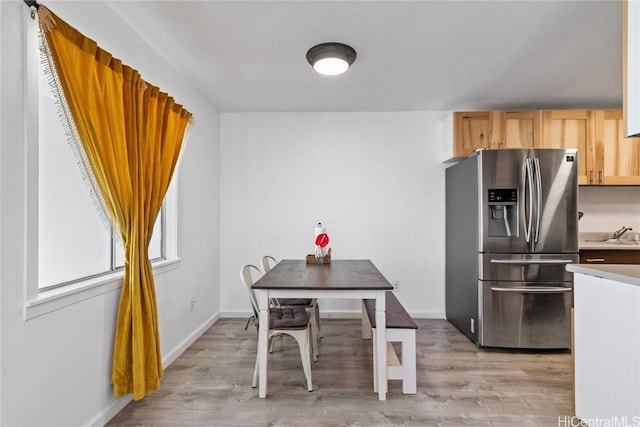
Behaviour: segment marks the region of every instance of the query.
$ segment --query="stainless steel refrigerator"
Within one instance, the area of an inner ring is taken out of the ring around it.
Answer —
[[[561,349],[570,347],[570,309],[572,305],[573,275],[566,271],[566,263],[578,263],[577,149],[506,149],[502,150],[483,150],[446,169],[446,315],[448,320],[479,346],[532,349]]]

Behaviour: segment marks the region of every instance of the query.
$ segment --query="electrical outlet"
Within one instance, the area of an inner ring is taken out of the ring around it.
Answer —
[[[195,297],[196,296],[192,295],[190,297],[190,309],[192,312],[195,308]]]
[[[471,333],[475,333],[475,322],[474,318],[471,318],[470,321]]]
[[[393,280],[391,283],[393,287],[394,292],[399,290],[399,280]]]

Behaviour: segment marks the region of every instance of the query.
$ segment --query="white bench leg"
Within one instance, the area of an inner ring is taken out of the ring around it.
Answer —
[[[403,394],[416,394],[417,389],[416,382],[416,333],[415,329],[407,330],[405,338],[402,342],[402,349],[403,385],[402,383]]]
[[[402,390],[403,394],[416,394],[417,390],[416,345],[416,329],[399,329],[391,328],[386,330],[386,341],[389,343],[396,342],[400,342],[402,346],[402,359],[400,365],[389,366],[389,356],[387,363],[387,380],[392,379],[398,379],[402,380]],[[376,341],[376,337],[375,328],[372,327],[363,302],[362,305],[362,339],[372,339],[373,359],[373,370],[374,392],[378,393],[378,377],[376,368],[377,364]]]
[[[401,365],[387,366],[387,380],[402,380],[402,390],[403,394],[416,394],[417,390],[417,384],[416,377],[417,373],[416,364],[416,329],[387,329],[387,343],[400,342],[402,346],[402,358]],[[374,371],[374,392],[378,391],[378,380],[375,368]],[[373,356],[374,368],[377,360],[375,350]],[[374,344],[376,338],[375,333],[373,335]]]

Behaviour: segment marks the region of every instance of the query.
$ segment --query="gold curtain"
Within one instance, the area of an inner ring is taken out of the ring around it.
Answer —
[[[158,331],[156,298],[151,264],[148,258],[148,248],[154,224],[178,159],[191,115],[164,92],[144,81],[137,71],[127,66],[62,20],[41,4],[38,13],[42,37],[45,64],[61,105],[62,118],[72,145],[76,143],[80,161],[85,167],[96,198],[121,238],[125,249],[125,270],[114,342],[112,381],[116,397],[132,392],[135,400],[143,398],[147,392],[158,389],[163,372]]]

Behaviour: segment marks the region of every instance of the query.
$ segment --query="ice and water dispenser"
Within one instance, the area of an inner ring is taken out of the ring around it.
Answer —
[[[488,228],[489,236],[496,237],[517,237],[519,228],[518,225],[518,189],[488,189]]]

